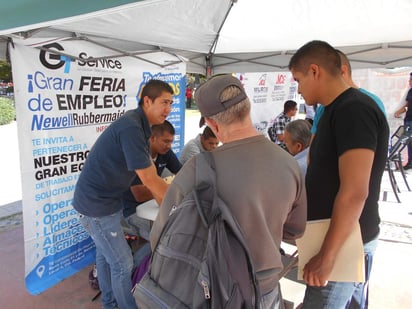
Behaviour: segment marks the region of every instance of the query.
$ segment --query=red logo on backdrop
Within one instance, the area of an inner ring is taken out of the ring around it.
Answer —
[[[286,76],[285,74],[278,74],[276,82],[276,84],[285,84]]]
[[[258,85],[261,86],[265,86],[266,82],[266,74],[265,74],[261,75],[261,76],[258,81]]]

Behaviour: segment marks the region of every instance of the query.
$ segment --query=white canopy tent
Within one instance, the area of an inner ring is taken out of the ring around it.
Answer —
[[[315,39],[324,40],[348,54],[354,68],[388,68],[412,65],[412,0],[294,0],[286,1],[264,0],[177,0],[109,1],[87,1],[87,8],[75,10],[76,6],[82,6],[82,1],[74,0],[66,10],[58,9],[67,1],[36,1],[44,6],[44,11],[36,10],[25,23],[24,14],[28,2],[35,8],[33,0],[17,0],[4,5],[3,12],[8,18],[0,27],[0,35],[4,43],[11,42],[43,48],[54,41],[69,40],[85,40],[116,50],[118,57],[132,56],[144,59],[147,54],[154,51],[163,51],[177,55],[187,63],[187,72],[210,74],[228,72],[266,72],[287,70],[288,63],[295,50],[308,41]],[[78,55],[65,55],[77,59]],[[33,15],[38,14],[36,20]]]

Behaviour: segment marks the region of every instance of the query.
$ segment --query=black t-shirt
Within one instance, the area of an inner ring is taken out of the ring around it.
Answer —
[[[408,106],[407,111],[405,116],[405,120],[410,121],[412,121],[412,87],[408,92],[406,98],[407,103],[408,101]]]
[[[308,220],[331,218],[334,201],[340,186],[338,164],[338,159],[346,150],[361,148],[372,149],[375,153],[369,185],[369,195],[367,199],[359,221],[361,228],[364,243],[373,239],[379,232],[379,226],[380,220],[378,210],[378,204],[381,180],[385,165],[387,155],[389,132],[388,124],[384,114],[370,97],[353,88],[350,88],[341,94],[329,105],[325,107],[325,111],[319,123],[317,132],[310,148],[310,163],[307,170],[306,183],[308,202]]]

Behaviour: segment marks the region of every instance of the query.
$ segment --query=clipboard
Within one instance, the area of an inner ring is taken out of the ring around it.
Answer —
[[[353,230],[337,255],[333,270],[328,281],[347,282],[365,282],[364,259],[364,251],[359,222]],[[318,253],[320,249],[330,224],[330,219],[326,219],[322,220],[308,221],[306,227],[304,235],[300,238],[296,240],[299,255],[298,268],[298,280],[303,280],[303,268],[312,257]]]

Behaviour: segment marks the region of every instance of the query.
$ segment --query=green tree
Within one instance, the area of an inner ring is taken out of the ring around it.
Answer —
[[[12,80],[11,66],[8,62],[4,60],[0,60],[0,80],[4,81],[5,82],[11,82]]]
[[[0,97],[0,125],[3,125],[11,123],[15,118],[16,116],[14,107],[13,102],[14,101],[8,98]]]

